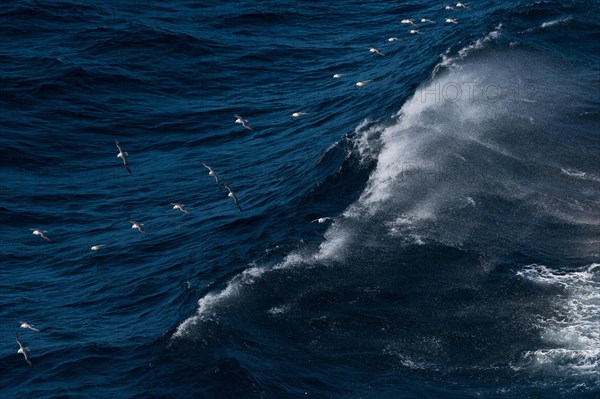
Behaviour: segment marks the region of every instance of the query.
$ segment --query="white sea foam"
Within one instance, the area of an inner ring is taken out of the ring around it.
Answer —
[[[194,326],[204,320],[218,316],[218,312],[221,306],[227,306],[227,302],[238,296],[240,292],[245,286],[253,284],[256,279],[261,277],[267,269],[259,267],[251,267],[233,278],[221,292],[209,292],[198,301],[198,308],[196,314],[190,317],[180,324],[172,337],[179,337],[183,336]]]
[[[450,55],[450,50],[446,51],[446,53],[442,55],[442,61],[436,67],[433,72],[433,76],[435,76],[441,67],[447,67],[452,68],[458,66],[457,62],[463,59],[468,56],[472,52],[483,48],[490,42],[496,39],[501,36],[502,30],[502,23],[500,23],[490,32],[485,36],[478,39],[470,45],[460,49],[456,55]]]
[[[573,20],[574,19],[570,16],[562,18],[545,22],[538,26],[530,28],[521,33],[528,33],[536,31],[541,29],[545,29],[558,25],[567,23]]]
[[[567,17],[542,23],[540,27],[543,29],[550,27],[568,22],[572,20],[573,19],[570,15],[569,17]]]
[[[574,170],[576,169],[561,168],[561,172],[566,175],[572,177],[584,180],[592,181],[596,182],[600,182],[600,177],[582,171]]]
[[[600,377],[600,264],[592,264],[579,270],[566,272],[557,271],[542,265],[529,265],[516,274],[536,283],[551,286],[562,287],[564,294],[557,296],[556,300],[553,305],[556,309],[557,316],[548,319],[540,317],[537,322],[542,329],[541,339],[546,343],[547,347],[529,351],[524,354],[523,364],[518,368],[529,368],[533,370],[559,376],[582,375],[589,375],[595,378]]]

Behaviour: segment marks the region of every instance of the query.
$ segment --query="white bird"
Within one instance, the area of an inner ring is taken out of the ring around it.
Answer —
[[[16,340],[19,346],[19,351],[18,349],[17,354],[23,354],[24,357],[28,365],[31,367],[32,365],[28,355],[27,349],[20,340],[19,334],[17,332],[16,334]]]
[[[51,241],[51,239],[44,234],[48,232],[45,230],[35,229],[31,228],[33,236],[34,235],[39,236],[46,240],[47,241]]]
[[[36,328],[33,327],[33,326],[26,322],[21,321],[20,324],[20,328],[28,329],[39,332],[40,330]]]
[[[360,87],[364,86],[370,82],[372,81],[372,79],[370,80],[360,81],[355,84],[356,87]]]
[[[399,23],[405,24],[409,24],[414,26],[418,26],[412,21],[414,20],[408,19],[404,19]]]
[[[344,74],[337,74],[337,73],[333,75],[333,78],[340,78],[344,76]]]
[[[129,165],[126,157],[128,156],[128,153],[123,151],[118,140],[118,139],[115,138],[115,144],[119,151],[117,155],[117,158],[122,158],[124,166],[130,174],[132,173],[129,167]]]
[[[229,190],[228,197],[231,197],[234,201],[235,205],[238,207],[241,212],[243,211],[241,207],[238,199],[237,196],[233,190],[229,187],[227,183],[223,183],[223,185],[227,188],[228,192]]]
[[[222,190],[223,192],[219,178],[217,174],[210,166],[205,163],[201,163],[203,166],[209,170],[209,175],[214,177],[218,186],[221,192]]]
[[[410,30],[409,33],[412,34],[421,34],[423,33],[418,30]]]
[[[419,21],[422,23],[435,23],[435,21],[425,18],[423,18]]]
[[[95,245],[90,248],[93,251],[97,251],[103,247],[105,246],[103,245]]]
[[[378,54],[378,55],[382,56],[386,55],[379,50],[375,48],[369,48],[369,51],[372,53]]]
[[[469,7],[468,5],[464,3],[459,2],[457,3],[456,4],[456,8],[463,8],[468,9]]]
[[[451,23],[456,24],[457,22],[457,20],[452,18],[446,18],[445,22],[447,23]]]
[[[301,117],[306,115],[309,113],[303,112],[296,112],[291,115],[291,117],[292,119]]]
[[[137,229],[138,229],[139,232],[145,235],[148,233],[144,230],[143,225],[144,224],[142,224],[133,220],[129,220],[129,221],[132,225],[132,227],[130,228]]]
[[[398,37],[391,37],[386,40],[388,42],[393,42],[401,39],[397,38]]]
[[[242,124],[242,126],[246,129],[251,131],[253,130],[248,124],[248,120],[247,120],[237,114],[233,116],[236,118],[235,123],[238,124]]]
[[[171,203],[172,206],[173,204],[173,209],[178,209],[184,213],[188,214],[189,212],[184,205],[176,203]]]
[[[445,10],[454,10],[454,7],[447,5],[445,5]]]
[[[320,224],[323,223],[325,223],[327,221],[333,221],[337,218],[333,217],[320,217],[310,222],[312,223],[316,222]]]

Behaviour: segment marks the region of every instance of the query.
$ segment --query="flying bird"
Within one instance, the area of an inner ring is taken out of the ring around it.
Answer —
[[[456,8],[463,8],[468,9],[469,7],[468,5],[464,3],[459,2],[455,4]]]
[[[17,354],[23,354],[25,360],[30,367],[32,366],[31,362],[28,355],[27,349],[20,340],[19,334],[17,332],[16,334],[16,340],[19,346],[19,351],[18,349]]]
[[[405,24],[409,24],[414,26],[418,26],[412,21],[414,20],[408,19],[404,19],[399,23]]]
[[[306,115],[309,113],[303,112],[296,112],[292,114],[291,117],[293,119],[301,117]]]
[[[117,155],[117,158],[121,158],[123,161],[124,166],[130,174],[132,173],[129,167],[129,164],[127,160],[128,153],[123,151],[118,140],[118,139],[115,138],[115,144],[119,151]]]
[[[47,241],[51,241],[51,239],[44,234],[48,232],[45,230],[35,229],[31,228],[33,236],[34,235],[39,236]]]
[[[337,218],[333,217],[321,217],[316,219],[312,221],[310,222],[312,223],[316,223],[314,222],[320,223],[318,224],[324,223],[328,221],[333,221]]]
[[[33,327],[33,326],[26,322],[22,322],[21,320],[20,324],[20,328],[28,329],[39,332],[40,330],[36,328]]]
[[[381,52],[381,51],[376,48],[369,48],[369,51],[372,53],[379,54],[377,55],[384,56],[385,54]]]
[[[333,78],[340,78],[344,76],[344,74],[339,74],[337,73],[333,75]]]
[[[90,248],[93,251],[97,251],[103,247],[105,246],[103,245],[95,245]]]
[[[178,209],[184,213],[188,214],[189,212],[185,206],[181,204],[175,203],[171,203],[172,206],[173,204],[173,209]]]
[[[445,10],[454,10],[454,7],[447,5],[444,6]]]
[[[435,23],[435,21],[425,18],[423,18],[419,21],[422,23]]]
[[[137,229],[138,229],[139,232],[145,235],[147,234],[147,233],[143,227],[143,224],[140,223],[133,220],[129,220],[129,221],[132,225],[132,227],[130,228]]]
[[[205,163],[202,163],[203,166],[209,170],[209,175],[214,177],[218,186],[221,192],[222,190],[223,192],[219,178],[217,174],[210,166]]]
[[[228,192],[229,190],[228,197],[230,197],[234,200],[235,204],[239,209],[241,211],[243,211],[241,207],[238,199],[236,194],[232,190],[227,183],[223,183],[223,185],[227,188]]]
[[[355,84],[356,87],[361,87],[366,85],[370,82],[372,82],[372,78],[371,80],[360,81]]]
[[[249,125],[247,120],[237,114],[233,116],[236,118],[235,123],[238,124],[242,124],[242,126],[246,129],[251,131],[253,130]]]
[[[412,34],[421,34],[423,33],[418,30],[410,30],[409,33]]]
[[[391,37],[386,40],[388,42],[393,42],[401,39],[397,38],[398,37]]]
[[[456,19],[450,18],[446,18],[445,22],[447,23],[451,23],[455,24],[458,23]]]

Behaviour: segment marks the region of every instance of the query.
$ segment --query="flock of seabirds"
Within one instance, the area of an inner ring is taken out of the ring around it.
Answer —
[[[224,186],[228,191],[228,197],[232,198],[234,203],[241,212],[243,211],[237,196],[226,181],[222,182],[215,170],[210,166],[203,162],[200,164],[208,170],[208,175],[214,177],[219,190],[222,191]],[[118,150],[117,158],[121,158],[124,166],[128,173],[132,174],[127,157],[130,155],[121,147],[119,140],[115,137],[115,144]],[[32,364],[29,355],[28,350],[20,339],[19,333],[16,333],[16,340],[19,347],[17,354],[22,354],[28,365],[32,368]],[[253,131],[248,120],[235,113],[235,123],[250,131]],[[144,228],[142,223],[130,219],[131,228],[136,229],[144,235],[148,234]],[[444,10],[466,9],[470,8],[466,3],[457,2],[454,6],[444,5]],[[35,229],[32,228],[32,234],[40,237],[47,241],[52,241],[46,234],[47,230]],[[190,213],[184,204],[177,203],[171,203],[174,210],[178,210],[186,214]],[[20,322],[20,328],[27,329],[36,332],[41,331],[27,322]],[[337,217],[320,217],[311,222],[323,223],[337,219]],[[418,25],[411,19],[404,19],[399,22],[416,28]],[[294,112],[291,116],[293,120],[309,114],[305,112]],[[386,55],[377,48],[371,47],[369,52],[382,56]],[[433,24],[437,22],[430,19],[422,18],[418,20],[423,24]],[[362,87],[371,82],[371,80],[360,81],[355,83],[355,87]],[[445,18],[445,23],[450,24],[455,24],[459,21],[454,18]],[[419,29],[412,29],[408,31],[411,35],[418,34],[423,34]],[[104,245],[95,245],[90,248],[93,251],[99,251]],[[393,42],[401,39],[397,37],[390,37],[385,42]],[[341,78],[346,75],[337,73],[332,76],[336,79]]]

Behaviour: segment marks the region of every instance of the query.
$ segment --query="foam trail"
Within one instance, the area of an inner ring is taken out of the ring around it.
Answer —
[[[560,295],[555,303],[557,314],[554,318],[548,319],[541,318],[537,321],[542,329],[541,339],[548,344],[549,348],[533,350],[525,353],[522,367],[526,367],[545,373],[562,376],[579,375],[600,376],[600,264],[595,263],[576,271],[562,272],[554,270],[542,265],[529,265],[516,274],[540,285],[562,288],[564,294]]]

